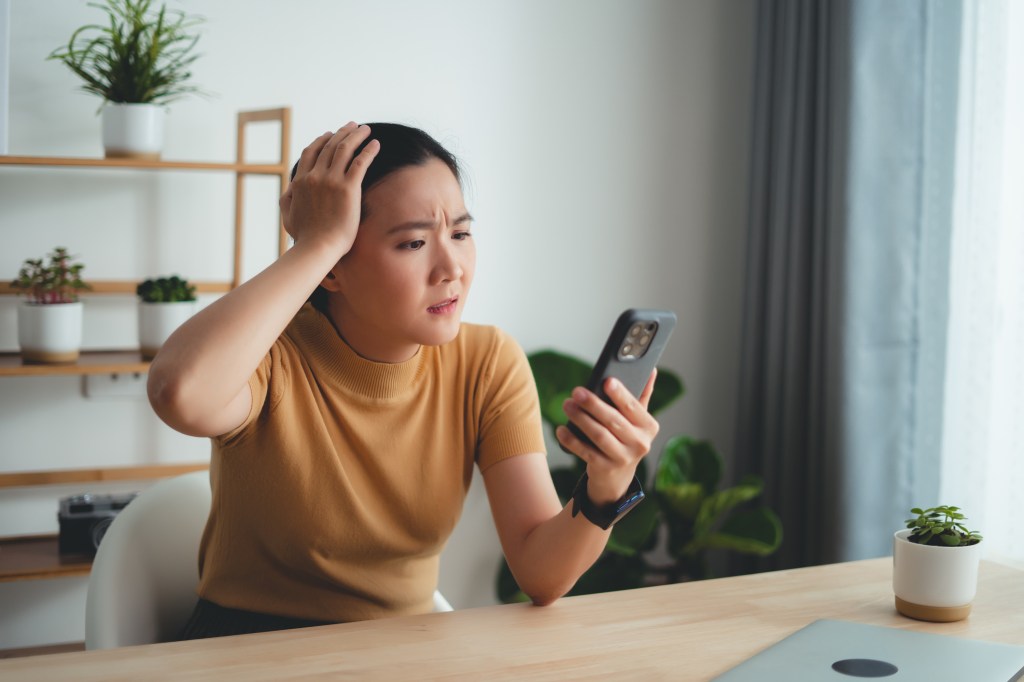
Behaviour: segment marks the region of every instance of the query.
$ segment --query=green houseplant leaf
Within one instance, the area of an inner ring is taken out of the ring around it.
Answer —
[[[721,475],[721,458],[711,445],[704,441],[697,441],[684,436],[676,436],[669,440],[664,449],[657,468],[655,486],[659,496],[675,511],[688,519],[695,519],[705,496],[715,490]]]
[[[102,3],[89,1],[88,5],[106,13],[106,23],[84,25],[73,32],[67,44],[54,50],[47,58],[62,62],[83,81],[82,90],[113,103],[139,103],[166,104],[188,94],[202,94],[198,88],[187,84],[192,75],[190,70],[198,55],[194,52],[199,36],[193,32],[203,21],[201,17],[190,16],[179,10],[170,10],[164,5],[154,10],[152,0],[106,0]]]
[[[777,515],[770,509],[764,507],[739,512],[727,518],[718,531],[710,534],[705,541],[706,547],[732,550],[744,553],[767,555],[778,549],[782,541],[782,525]]]
[[[171,276],[145,280],[136,287],[136,293],[141,301],[149,303],[161,303],[190,302],[196,300],[196,288],[186,280],[175,275]]]
[[[575,387],[585,384],[591,373],[591,367],[576,358],[555,351],[545,350],[527,356],[534,376],[537,387],[542,417],[544,421],[554,426],[563,425],[568,421],[561,406]]]
[[[747,477],[731,488],[718,490],[723,470],[722,458],[711,443],[679,435],[668,440],[657,463],[654,485],[646,485],[648,498],[614,526],[603,555],[579,580],[570,595],[634,588],[649,584],[709,577],[706,550],[724,550],[763,554],[775,551],[781,541],[781,523],[770,509],[741,510],[741,506],[760,496],[762,489],[760,478]],[[575,357],[551,350],[541,350],[528,356],[538,391],[542,419],[552,428],[567,423],[562,404],[576,386],[586,385],[593,368]],[[684,394],[683,381],[671,371],[660,368],[649,408],[656,415]],[[586,465],[577,459],[571,465],[552,467],[551,473],[555,488],[563,504],[567,503]],[[498,597],[506,602],[528,600],[527,596],[520,590],[506,563],[502,559],[496,582]],[[653,556],[664,538],[673,563],[660,566]],[[636,475],[643,482],[649,481],[647,458],[639,462]]]

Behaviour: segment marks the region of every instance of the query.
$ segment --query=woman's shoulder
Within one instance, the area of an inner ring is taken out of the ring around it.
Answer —
[[[497,367],[517,364],[526,357],[521,347],[512,335],[497,326],[463,322],[458,335],[449,345],[448,351],[459,356],[462,362],[492,371]]]
[[[460,330],[454,342],[462,348],[469,350],[481,350],[485,352],[492,352],[504,346],[510,346],[518,348],[518,344],[512,336],[497,326],[463,322],[460,326]]]

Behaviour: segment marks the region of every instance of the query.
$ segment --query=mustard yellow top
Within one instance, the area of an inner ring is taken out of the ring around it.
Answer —
[[[439,552],[458,521],[475,462],[482,471],[507,457],[545,451],[536,388],[524,353],[511,337],[494,327],[463,324],[456,339],[439,347],[423,346],[411,360],[395,364],[373,362],[360,357],[341,339],[327,318],[307,304],[287,327],[249,381],[253,405],[245,422],[233,431],[214,439],[211,460],[212,508],[200,547],[200,596],[223,606],[299,618],[342,622],[431,611],[438,576]]]

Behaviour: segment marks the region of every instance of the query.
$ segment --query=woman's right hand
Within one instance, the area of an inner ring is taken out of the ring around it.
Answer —
[[[334,133],[325,133],[312,142],[301,154],[295,176],[279,201],[284,228],[296,242],[325,248],[336,254],[339,261],[349,251],[355,239],[360,221],[361,185],[367,169],[381,147],[377,140],[372,140],[353,158],[354,152],[370,134],[370,128],[350,122]]]

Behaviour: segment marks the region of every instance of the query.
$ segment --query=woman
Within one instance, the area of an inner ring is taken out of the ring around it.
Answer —
[[[579,387],[565,404],[567,414],[595,444],[589,448],[566,429],[556,432],[561,443],[587,462],[587,475],[574,502],[562,509],[546,464],[536,391],[524,354],[512,339],[496,328],[459,323],[475,269],[475,249],[455,158],[423,131],[393,124],[351,124],[323,135],[303,150],[281,204],[284,226],[295,242],[276,262],[193,317],[168,340],[149,370],[149,396],[157,415],[179,432],[212,438],[211,479],[213,502],[200,549],[200,601],[184,636],[216,636],[431,611],[440,551],[458,519],[474,465],[480,468],[505,555],[519,585],[536,604],[548,604],[567,592],[602,552],[610,531],[587,519],[609,509],[633,487],[635,466],[649,449],[659,425],[647,412],[654,376],[638,400],[615,381],[606,387],[618,410]]]

